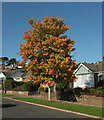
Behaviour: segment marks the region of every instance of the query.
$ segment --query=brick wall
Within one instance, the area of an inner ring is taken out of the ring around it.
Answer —
[[[77,102],[75,103],[79,103],[91,105],[101,106],[104,105],[103,102],[104,99],[102,97],[98,97],[89,95],[81,95],[80,97],[76,97]],[[33,93],[33,95],[29,95],[35,98],[39,98],[42,99],[40,98],[44,99],[48,99],[48,93],[40,92],[40,95],[38,92],[34,92],[36,93]],[[55,93],[51,93],[51,100],[57,100]]]
[[[44,92],[40,92],[40,95],[39,92],[34,92],[34,93],[29,96],[31,96],[36,98],[47,99],[48,99],[48,93]],[[57,100],[55,93],[51,93],[51,100]]]
[[[6,91],[6,94],[16,95],[23,96],[28,96],[30,94],[26,91]]]
[[[104,105],[104,98],[103,97],[99,97],[88,95],[81,95],[80,97],[76,97],[77,102],[75,103],[80,103],[84,104],[93,105],[100,106]],[[48,99],[48,93],[42,92],[41,91],[39,95],[39,92],[34,92],[30,94],[30,93],[23,91],[6,91],[6,94],[9,94],[23,96],[29,96],[34,98],[47,99]],[[56,95],[55,93],[51,93],[51,100],[57,100]]]
[[[103,97],[99,97],[87,95],[83,95],[79,97],[76,97],[77,101],[77,103],[82,103],[91,105],[102,106],[104,105],[103,102],[104,102],[104,98]]]

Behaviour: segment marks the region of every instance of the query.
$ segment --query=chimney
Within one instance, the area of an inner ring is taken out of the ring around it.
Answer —
[[[102,71],[104,71],[104,57],[103,55],[102,67]]]
[[[103,63],[104,61],[104,55],[103,57]]]

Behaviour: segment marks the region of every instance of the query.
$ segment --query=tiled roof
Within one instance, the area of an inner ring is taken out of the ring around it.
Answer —
[[[30,73],[29,71],[27,72],[25,72],[22,76],[22,78],[28,78]]]
[[[104,71],[104,62],[99,62],[94,64],[90,64],[85,62],[84,64],[83,62],[84,65],[92,71],[96,72],[100,71]]]
[[[12,73],[11,77],[22,77],[22,76],[25,72],[22,70],[18,70],[13,74]]]
[[[11,78],[9,77],[17,71],[18,70],[6,70],[5,71],[1,71],[7,78]]]

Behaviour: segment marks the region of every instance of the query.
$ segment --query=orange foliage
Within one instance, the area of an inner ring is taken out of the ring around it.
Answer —
[[[34,80],[34,83],[38,81],[43,82],[41,81],[45,81],[45,84],[49,84],[51,86],[63,79],[68,81],[69,83],[72,79],[74,80],[76,79],[74,75],[73,74],[74,69],[75,71],[75,67],[73,67],[77,64],[71,59],[71,57],[70,53],[73,51],[74,41],[64,35],[61,34],[63,34],[71,27],[64,24],[64,19],[60,20],[62,19],[58,17],[50,17],[46,16],[45,18],[44,16],[42,21],[33,19],[29,19],[28,22],[32,27],[31,30],[24,32],[24,37],[22,38],[26,40],[26,44],[20,44],[19,53],[16,54],[20,54],[18,55],[22,56],[23,60],[24,63],[28,61],[29,61],[28,65],[27,66],[27,71],[30,71],[30,76],[29,76],[31,80]],[[56,82],[51,82],[54,81]]]

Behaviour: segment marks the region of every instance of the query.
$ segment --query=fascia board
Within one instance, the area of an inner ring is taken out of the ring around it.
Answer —
[[[76,74],[76,73],[79,69],[81,66],[85,67],[85,70],[86,68],[89,72],[93,72],[88,68],[82,63],[81,63],[78,68],[74,71],[74,74]]]
[[[78,70],[82,64],[82,62],[78,67],[73,73],[75,74]]]

